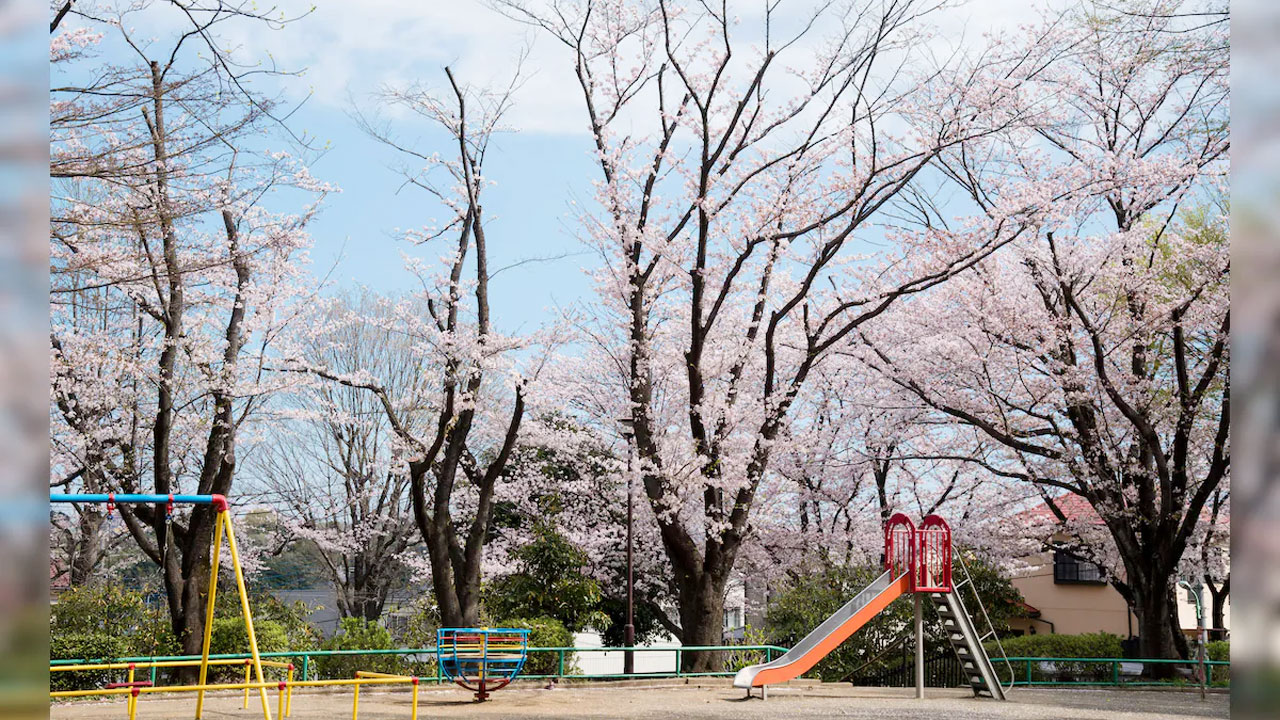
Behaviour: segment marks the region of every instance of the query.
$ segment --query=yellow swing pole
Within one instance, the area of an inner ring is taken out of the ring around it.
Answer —
[[[251,614],[250,605],[229,512],[225,509],[219,512],[225,527],[228,544],[231,555],[247,634],[260,697],[265,720],[271,720],[270,708]]]
[[[207,603],[199,678],[199,687],[195,715],[195,720],[201,720],[204,696],[207,679],[216,594],[219,571],[223,529],[222,520],[225,511],[220,511],[215,518],[214,536],[212,552],[211,573]]]

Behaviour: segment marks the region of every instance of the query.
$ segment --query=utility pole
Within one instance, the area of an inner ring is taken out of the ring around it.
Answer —
[[[1200,697],[1202,701],[1206,700],[1206,682],[1207,678],[1206,665],[1206,629],[1203,608],[1203,583],[1197,582],[1194,586],[1182,579],[1178,584],[1187,589],[1195,604],[1198,642],[1197,658],[1199,666],[1199,677]]]
[[[632,440],[634,436],[634,421],[630,418],[623,418],[619,420],[627,446],[627,456],[626,487],[627,491],[626,548],[627,581],[626,602],[626,623],[624,627],[624,643],[623,674],[628,675],[634,674],[634,636],[633,531],[633,481],[632,458]]]

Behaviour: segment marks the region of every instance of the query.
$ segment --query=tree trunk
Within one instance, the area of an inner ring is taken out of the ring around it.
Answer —
[[[207,506],[194,506],[188,528],[180,545],[170,537],[161,549],[165,562],[163,573],[172,630],[183,655],[202,655],[212,559],[213,509]],[[198,668],[178,668],[181,682],[194,682],[198,676]],[[233,581],[219,584],[219,593],[239,593]],[[163,539],[172,533],[166,532],[158,536]]]
[[[369,622],[374,622],[378,621],[382,613],[384,604],[380,598],[373,596],[360,593],[352,608],[354,617],[358,617]]]
[[[1229,575],[1220,587],[1215,585],[1207,575],[1204,582],[1211,596],[1211,621],[1208,636],[1211,641],[1227,640],[1227,631],[1225,625],[1225,607],[1229,597],[1230,585]]]
[[[1145,659],[1166,659],[1184,657],[1172,630],[1178,622],[1172,589],[1166,579],[1164,589],[1144,587],[1137,585],[1133,586],[1135,598],[1134,610],[1137,617],[1138,631],[1138,657]],[[1157,678],[1167,678],[1172,676],[1174,666],[1166,664],[1157,664],[1146,668],[1146,673]],[[1186,646],[1185,638],[1181,644],[1183,652]],[[1159,585],[1153,582],[1149,585]]]
[[[104,549],[104,539],[102,529],[106,517],[95,509],[84,507],[79,510],[78,535],[72,547],[69,583],[71,587],[79,587],[90,583],[94,572],[103,555]]]
[[[706,573],[700,573],[697,577],[691,578],[690,582],[677,584],[681,623],[681,643],[685,646],[711,646],[723,644],[723,627],[725,582],[716,580]],[[681,672],[720,672],[723,668],[723,653],[691,651],[682,653]]]
[[[1211,628],[1208,634],[1210,640],[1215,641],[1226,640],[1225,615],[1226,593],[1215,594],[1212,599],[1211,624]]]

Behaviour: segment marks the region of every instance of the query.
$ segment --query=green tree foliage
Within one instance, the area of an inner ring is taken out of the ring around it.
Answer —
[[[379,623],[359,618],[348,617],[342,619],[337,633],[321,645],[323,650],[379,650],[392,649],[394,645],[391,633]],[[401,672],[401,661],[395,655],[338,655],[318,658],[316,664],[316,675],[321,678],[352,678],[357,670],[384,672]]]
[[[791,647],[825,620],[877,577],[881,571],[877,568],[859,568],[832,566],[817,572],[804,574],[772,599],[766,613],[766,630],[771,644]],[[813,672],[826,681],[838,681],[872,658],[881,647],[893,641],[907,626],[911,612],[910,604],[898,601],[887,608],[815,666]]]
[[[552,617],[571,631],[580,631],[588,627],[605,628],[610,622],[607,615],[600,610],[601,592],[599,583],[584,572],[588,562],[587,556],[556,531],[549,521],[540,521],[534,527],[534,540],[513,552],[518,571],[489,584],[486,600],[487,609],[494,617]]]
[[[530,630],[528,647],[573,647],[573,633],[569,630],[556,618],[543,616],[531,618],[510,618],[497,623],[503,628],[521,628]],[[521,675],[555,675],[559,668],[559,654],[552,652],[530,653],[522,671]],[[578,672],[575,653],[565,651],[563,671],[566,675]]]

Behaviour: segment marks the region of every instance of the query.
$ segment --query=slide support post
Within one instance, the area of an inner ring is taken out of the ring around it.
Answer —
[[[914,611],[915,657],[915,673],[916,699],[924,699],[924,658],[923,607],[920,593],[913,593]]]

